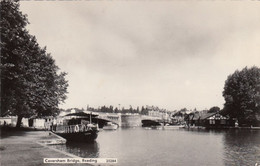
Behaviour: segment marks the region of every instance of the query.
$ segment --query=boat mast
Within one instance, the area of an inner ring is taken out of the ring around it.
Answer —
[[[92,112],[90,112],[90,124],[92,124]]]

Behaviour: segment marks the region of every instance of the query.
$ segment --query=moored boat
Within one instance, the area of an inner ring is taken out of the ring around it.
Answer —
[[[57,126],[57,130],[52,132],[64,138],[68,141],[73,141],[88,142],[93,141],[97,138],[99,130],[98,127],[98,125],[91,124],[85,125],[77,124],[77,125],[59,126]]]
[[[163,127],[163,129],[179,129],[184,127],[184,125],[177,125],[169,124],[165,124]]]
[[[70,116],[69,119],[64,119],[64,121],[62,125],[58,125],[58,126],[54,128],[53,132],[59,136],[63,137],[64,138],[68,141],[69,141],[90,142],[95,140],[97,138],[99,130],[98,124],[95,124],[91,123],[91,115],[87,114],[85,114],[89,116],[81,116],[70,114],[66,116]]]
[[[103,130],[114,130],[118,129],[118,125],[111,122],[107,122],[107,123],[103,128]]]
[[[147,120],[143,120],[141,121],[142,123],[142,127],[155,127],[163,125],[159,122],[155,120],[145,119]]]

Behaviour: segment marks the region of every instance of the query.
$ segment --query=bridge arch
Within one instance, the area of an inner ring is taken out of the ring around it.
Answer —
[[[92,118],[93,123],[94,123],[98,124],[100,128],[103,128],[104,126],[105,125],[109,122],[111,122],[115,124],[120,125],[115,121],[111,120],[107,118],[102,118],[94,117],[96,118]]]

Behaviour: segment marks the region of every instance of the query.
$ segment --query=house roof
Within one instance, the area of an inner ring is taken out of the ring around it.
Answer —
[[[202,119],[206,119],[212,116],[218,114],[216,113],[207,113],[203,115],[199,118]]]
[[[218,112],[214,113],[208,113],[204,115],[201,116],[202,121],[203,119],[207,119],[210,118],[211,120],[211,117],[215,119],[215,118],[218,119],[229,119],[229,116],[225,116],[221,114]]]

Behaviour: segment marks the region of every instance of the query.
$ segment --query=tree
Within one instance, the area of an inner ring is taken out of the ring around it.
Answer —
[[[114,109],[114,113],[119,113],[119,111],[117,107]]]
[[[108,109],[109,114],[110,113],[113,113],[113,106],[111,104]]]
[[[141,115],[148,115],[148,109],[146,108],[143,107],[145,106],[142,106],[141,111]]]
[[[139,106],[137,106],[136,113],[140,113]]]
[[[131,105],[129,106],[130,108],[129,109],[129,113],[134,113],[134,111]]]
[[[224,112],[233,118],[237,118],[239,123],[240,124],[255,125],[258,123],[257,118],[260,114],[260,101],[259,97],[260,91],[259,85],[260,87],[260,70],[259,68],[254,66],[255,67],[248,68],[246,67],[240,71],[236,71],[231,75],[229,75],[225,83],[224,91],[223,92],[223,96],[225,100],[224,108]]]
[[[100,112],[107,112],[107,110],[106,106],[102,106]]]
[[[38,44],[35,36],[30,35],[26,28],[25,28],[28,23],[27,17],[19,11],[19,1],[3,0],[1,3],[1,26],[0,30],[1,36],[1,107],[1,113],[9,112],[10,114],[18,116],[17,127],[20,127],[21,121],[23,117],[30,117],[34,115],[39,117],[49,115],[54,115],[59,112],[58,105],[66,99],[68,83],[65,79],[66,73],[60,72],[58,66],[56,66],[55,61],[46,51],[46,48],[41,48]]]
[[[211,108],[210,108],[208,112],[209,113],[215,113],[220,111],[220,108],[216,106],[215,106]]]

